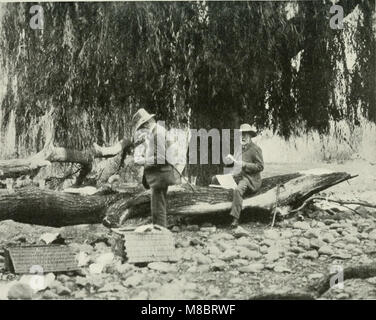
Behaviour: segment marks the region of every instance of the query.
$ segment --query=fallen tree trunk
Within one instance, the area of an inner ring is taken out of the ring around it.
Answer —
[[[124,139],[111,147],[100,147],[95,143],[92,148],[82,151],[53,146],[52,142],[47,143],[43,150],[34,155],[24,159],[20,159],[0,160],[0,179],[15,178],[28,174],[33,176],[38,172],[40,168],[50,165],[52,162],[67,163],[77,163],[81,165],[81,170],[77,180],[77,185],[80,185],[86,176],[92,169],[92,164],[95,158],[106,158],[113,157],[120,153],[128,153],[134,145],[129,139]]]
[[[20,222],[52,226],[60,226],[84,223],[97,223],[107,216],[112,223],[117,223],[121,220],[137,215],[150,213],[150,191],[140,192],[139,188],[134,187],[117,192],[102,192],[87,196],[28,187],[16,189],[12,192],[6,190],[0,191],[0,220],[10,219]],[[257,194],[245,199],[243,203],[243,208],[248,210],[259,209],[269,213],[276,205],[294,207],[298,206],[313,194],[351,178],[350,174],[337,172],[328,174],[312,175],[291,174],[272,177],[264,179],[262,187]],[[196,187],[194,192],[186,185],[170,187],[168,194],[168,213],[174,215],[198,215],[228,213],[231,208],[232,190],[221,189],[206,187]]]
[[[261,189],[255,194],[243,200],[243,210],[249,211],[250,209],[271,212],[276,206],[294,208],[298,206],[312,195],[351,178],[345,171],[325,174],[315,175],[307,175],[293,174],[276,176],[264,179]],[[231,211],[232,199],[232,190],[225,190],[207,187],[196,187],[195,192],[184,186],[176,186],[169,189],[168,198],[168,213],[174,215],[197,215],[225,213]],[[150,196],[150,190],[132,198],[114,203],[107,211],[107,215],[118,215],[125,212],[128,218],[144,212],[149,212]]]

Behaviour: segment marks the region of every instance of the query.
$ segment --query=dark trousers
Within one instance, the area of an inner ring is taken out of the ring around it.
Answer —
[[[151,188],[151,207],[152,219],[152,223],[155,224],[165,227],[167,227],[167,195],[168,185],[167,187],[163,187]]]
[[[245,179],[241,179],[236,187],[233,192],[233,198],[232,207],[230,215],[237,219],[239,219],[242,208],[243,198],[244,194],[250,189],[249,184]]]
[[[233,190],[233,197],[232,208],[230,214],[232,216],[237,219],[241,218],[240,217],[240,214],[242,209],[243,197],[245,193],[249,194],[255,191],[250,185],[248,181],[246,179],[239,176],[234,176],[235,183],[236,181],[237,183],[237,188]],[[215,175],[212,179],[212,184],[219,184],[219,183]]]

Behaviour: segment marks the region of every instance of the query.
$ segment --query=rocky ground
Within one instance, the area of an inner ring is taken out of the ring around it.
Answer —
[[[329,210],[314,208],[308,208],[288,219],[278,221],[272,229],[269,221],[243,221],[242,227],[236,230],[229,229],[227,222],[187,220],[178,222],[172,221],[171,230],[175,238],[177,263],[156,262],[141,266],[137,266],[124,262],[111,251],[111,232],[101,225],[64,227],[59,229],[26,225],[9,221],[0,221],[0,248],[10,244],[29,243],[38,243],[42,234],[58,232],[77,255],[81,267],[80,272],[44,275],[44,285],[38,293],[30,287],[32,279],[27,276],[16,276],[4,270],[3,259],[0,254],[0,298],[67,299],[248,299],[260,294],[269,293],[288,293],[305,291],[329,273],[332,268],[371,264],[375,261],[376,251],[376,209],[353,206],[349,208],[333,208]],[[376,276],[365,279],[345,279],[343,288],[330,289],[319,299],[376,299]],[[352,185],[351,192],[364,188],[364,178]],[[141,223],[146,221],[137,220],[130,223]],[[369,192],[374,188],[368,185]],[[329,194],[338,193],[337,189]]]

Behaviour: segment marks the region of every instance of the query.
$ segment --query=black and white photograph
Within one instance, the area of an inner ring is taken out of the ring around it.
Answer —
[[[237,300],[376,300],[376,0],[329,0],[275,1],[182,1],[0,2],[0,300],[139,300],[136,314],[169,317],[205,315],[232,315],[237,309]],[[170,304],[157,305],[159,300],[171,300]],[[175,306],[173,300],[185,301],[185,305]]]

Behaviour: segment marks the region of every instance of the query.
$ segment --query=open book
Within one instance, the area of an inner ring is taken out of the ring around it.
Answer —
[[[237,185],[233,177],[234,176],[230,174],[227,174],[223,175],[216,175],[216,177],[219,183],[219,185],[217,185],[211,184],[210,187],[214,187],[228,189],[234,189],[238,186]]]

